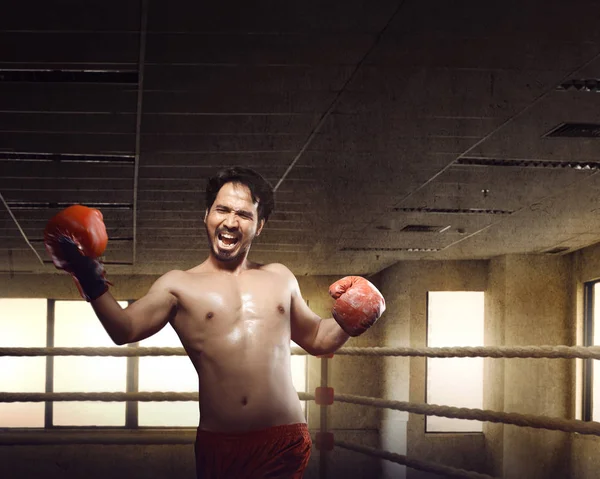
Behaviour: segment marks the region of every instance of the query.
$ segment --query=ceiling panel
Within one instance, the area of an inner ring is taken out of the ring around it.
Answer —
[[[147,39],[148,51],[147,60],[148,64],[197,64],[274,65],[336,65],[351,65],[357,63],[364,55],[375,40],[375,36],[371,34],[351,33],[319,33],[240,33],[236,34],[224,33],[150,33]]]
[[[46,222],[62,203],[101,204],[111,240],[106,255],[110,275],[152,273],[194,266],[208,255],[203,221],[205,181],[221,167],[239,164],[255,168],[278,186],[275,210],[250,255],[256,261],[283,261],[297,274],[370,274],[401,260],[489,258],[501,254],[541,253],[559,244],[573,250],[600,240],[598,209],[600,188],[595,162],[587,170],[544,168],[543,162],[599,161],[599,139],[543,137],[562,122],[600,123],[600,96],[594,91],[556,91],[563,79],[600,79],[600,5],[590,0],[517,2],[441,1],[309,1],[292,4],[269,0],[251,4],[234,1],[210,3],[187,0],[139,2],[126,8],[120,2],[29,1],[14,4],[0,19],[0,69],[132,70],[131,83],[37,81],[15,82],[0,71],[0,153],[0,190],[35,249],[48,261],[40,239]],[[54,271],[52,264],[40,264],[4,207],[0,216],[0,271]],[[537,167],[458,165],[459,158],[506,161],[537,160]],[[408,225],[450,226],[443,233],[417,233],[402,231]],[[10,152],[42,153],[37,158],[12,156]],[[32,202],[27,210],[15,202]]]
[[[223,63],[214,65],[160,65],[150,64],[145,67],[144,87],[147,92],[162,91],[178,91],[185,90],[190,92],[207,93],[227,93],[231,90],[245,93],[256,92],[265,93],[307,91],[338,91],[354,68],[350,65],[303,65],[299,66],[291,65],[240,65]]]
[[[149,113],[193,113],[199,111],[216,114],[239,113],[247,114],[264,113],[309,113],[315,111],[325,110],[332,100],[334,95],[327,91],[318,91],[264,92],[260,94],[238,89],[234,89],[217,94],[213,91],[148,91],[144,93],[144,110]]]
[[[20,112],[2,111],[0,115],[0,132],[21,133],[29,132],[48,133],[68,133],[74,137],[79,133],[97,134],[101,133],[124,134],[135,134],[135,116],[134,112],[128,113],[107,112],[103,113],[89,113],[85,112],[75,113],[33,112]]]
[[[0,161],[0,178],[16,178],[20,177],[29,178],[57,178],[57,182],[63,179],[70,179],[71,181],[80,179],[93,178],[103,179],[109,182],[113,179],[128,178],[133,179],[134,171],[133,164],[90,163],[50,161],[26,161],[22,160],[10,161]]]
[[[26,112],[50,112],[58,112],[105,113],[118,112],[131,113],[136,111],[137,93],[136,89],[130,86],[103,84],[81,84],[39,83],[7,83],[0,83],[0,104],[3,111]]]
[[[131,134],[107,133],[87,133],[39,132],[0,132],[0,143],[5,151],[59,153],[74,154],[72,153],[87,154],[133,154],[135,149],[135,136]]]
[[[180,0],[167,3],[153,0],[149,2],[149,16],[148,27],[150,31],[168,32],[245,32],[249,33],[278,32],[378,32],[383,28],[398,5],[397,0],[379,0],[368,5],[358,0],[353,0],[342,2],[331,0],[322,1],[310,0],[300,3],[283,3],[276,0],[261,1],[259,5],[229,0],[212,3]]]
[[[7,191],[3,196],[7,202],[41,202],[76,204],[103,203],[132,203],[132,195],[131,188],[122,189],[120,190],[108,187],[103,190],[99,190],[91,188],[83,188],[79,189],[71,185],[57,186],[57,189],[40,191],[38,190],[27,190]]]
[[[174,134],[183,135],[194,134],[253,135],[276,134],[302,134],[307,135],[318,120],[318,115],[309,113],[305,114],[291,113],[275,114],[242,114],[218,115],[202,114],[202,111],[189,114],[144,114],[142,120],[142,134],[150,136],[156,134]]]
[[[144,152],[143,157],[139,159],[145,168],[165,169],[185,167],[192,169],[193,168],[204,168],[207,172],[216,173],[220,168],[237,165],[257,168],[264,166],[280,166],[284,170],[292,161],[295,155],[296,151],[239,151],[233,152],[229,151],[213,152]]]
[[[197,134],[157,134],[147,135],[143,143],[144,150],[156,152],[183,151],[197,152],[230,151],[297,151],[305,141],[306,135],[281,133],[276,135],[266,134],[254,134],[250,135],[236,134],[219,134],[215,135]]]
[[[24,64],[31,63],[49,63],[71,64],[76,68],[76,63],[93,63],[104,64],[106,69],[115,64],[130,64],[135,67],[139,54],[139,32],[102,32],[94,31],[80,32],[72,31],[68,32],[62,31],[0,31],[0,58],[2,63]]]
[[[22,0],[5,9],[0,19],[0,30],[13,31],[51,30],[56,31],[83,31],[87,30],[103,32],[108,31],[134,31],[139,30],[140,20],[139,2],[134,2],[125,9],[119,0],[92,0],[84,3],[73,0],[59,0],[49,4],[36,0]]]

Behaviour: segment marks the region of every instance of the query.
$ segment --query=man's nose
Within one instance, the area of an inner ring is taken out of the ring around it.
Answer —
[[[224,221],[224,225],[228,228],[233,229],[237,228],[238,226],[237,216],[233,213],[227,215]]]

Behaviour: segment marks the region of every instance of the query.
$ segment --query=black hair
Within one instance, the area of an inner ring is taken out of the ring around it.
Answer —
[[[250,190],[252,201],[258,203],[258,220],[264,219],[266,222],[274,208],[274,201],[273,188],[270,183],[257,172],[249,168],[235,166],[227,168],[221,170],[208,180],[205,193],[206,207],[208,211],[212,206],[220,189],[227,183],[232,183],[244,185]]]

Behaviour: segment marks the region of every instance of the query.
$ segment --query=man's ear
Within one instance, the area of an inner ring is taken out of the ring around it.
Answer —
[[[260,220],[259,224],[257,229],[256,236],[259,236],[263,228],[265,223],[265,219],[264,218]]]
[[[206,222],[208,214],[208,209],[205,210],[204,220],[203,220],[206,225]]]

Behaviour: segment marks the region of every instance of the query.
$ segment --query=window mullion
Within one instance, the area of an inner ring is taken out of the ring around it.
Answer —
[[[592,421],[593,384],[593,359],[583,359],[583,370],[582,419],[585,421]],[[584,302],[585,306],[584,315],[584,346],[593,346],[594,322],[594,310],[595,306],[594,297],[594,287],[595,283],[586,283],[584,290]]]
[[[47,317],[46,340],[46,347],[54,347],[55,317],[55,301],[52,299],[47,299]],[[45,392],[49,393],[53,392],[54,376],[54,356],[48,355],[46,357],[46,375]],[[44,418],[45,428],[49,428],[53,427],[53,401],[46,401]]]
[[[127,375],[126,392],[139,392],[139,356],[127,357]],[[139,424],[138,417],[138,401],[126,401],[126,428],[137,428]],[[139,342],[128,344],[128,347],[139,348]]]

